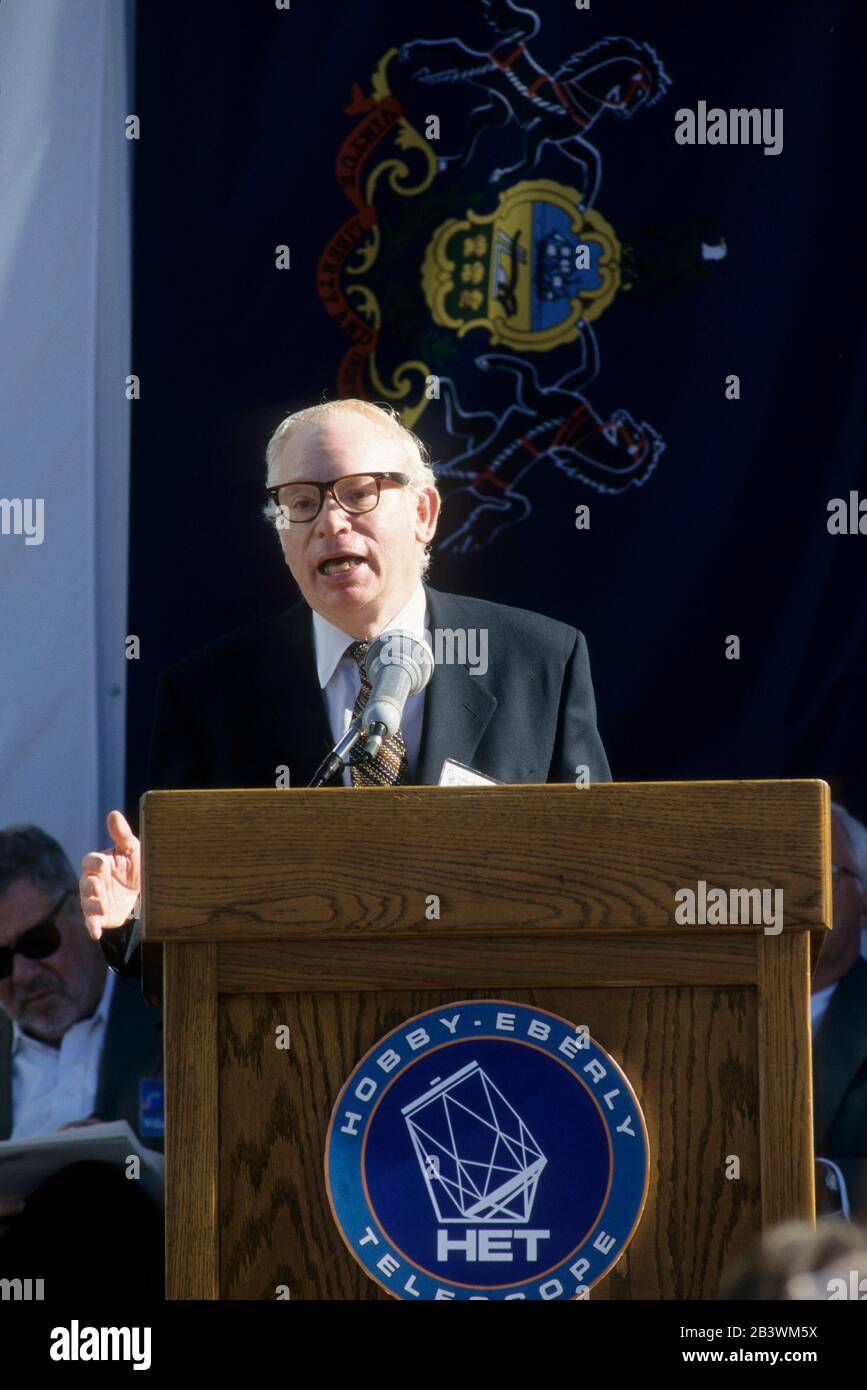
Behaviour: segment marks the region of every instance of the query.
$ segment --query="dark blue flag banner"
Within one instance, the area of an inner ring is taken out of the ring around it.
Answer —
[[[134,370],[130,631],[141,637],[141,659],[130,672],[128,802],[143,790],[155,683],[160,669],[216,636],[289,605],[295,589],[262,512],[265,440],[287,411],[342,395],[392,403],[431,449],[445,502],[430,580],[436,586],[538,611],[580,626],[588,637],[603,739],[617,780],[821,776],[860,815],[867,813],[867,562],[865,219],[864,9],[856,0],[716,4],[479,0],[424,6],[320,0],[214,0],[148,4],[138,6]]]

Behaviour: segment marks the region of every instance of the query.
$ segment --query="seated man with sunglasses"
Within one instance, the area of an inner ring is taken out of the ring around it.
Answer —
[[[158,1083],[162,1067],[161,1015],[147,1006],[136,983],[114,977],[84,928],[74,871],[60,844],[36,826],[22,825],[0,830],[0,1140],[26,1140],[91,1122],[126,1119],[144,1143],[161,1148],[161,1142],[140,1134],[139,1079]],[[0,1168],[0,1276],[46,1278],[46,1298],[59,1294],[67,1276],[80,1273],[91,1251],[123,1258],[122,1281],[128,1273],[124,1241],[134,1236],[142,1249],[149,1241],[155,1252],[149,1266],[154,1279],[161,1275],[161,1216],[132,1181],[103,1164],[73,1164],[44,1184],[23,1206],[3,1192]],[[120,1226],[107,1225],[102,1207],[96,1237],[89,1204],[97,1190],[102,1198],[112,1186]],[[140,1268],[128,1271],[131,1279],[142,1277]]]
[[[287,611],[213,643],[162,676],[158,697],[148,786],[165,789],[275,787],[280,770],[288,767],[291,786],[304,786],[362,708],[370,691],[363,665],[369,643],[387,629],[402,629],[416,636],[485,633],[486,669],[439,658],[428,686],[407,698],[398,734],[387,737],[373,758],[358,744],[342,777],[346,787],[436,784],[447,760],[468,766],[487,778],[507,783],[598,781],[611,777],[599,735],[586,644],[578,629],[530,612],[435,590],[424,583],[440,508],[436,479],[423,446],[390,412],[367,402],[342,400],[300,411],[282,421],[267,447],[269,515],[302,600]],[[130,918],[140,887],[139,843],[119,811],[108,816],[113,849],[83,859],[82,903],[91,935],[124,925],[127,931],[104,948],[130,962],[135,935]]]

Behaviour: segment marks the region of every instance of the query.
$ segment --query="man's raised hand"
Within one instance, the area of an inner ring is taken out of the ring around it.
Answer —
[[[103,853],[88,853],[82,860],[82,875],[79,882],[81,903],[87,930],[93,939],[98,940],[103,930],[120,927],[127,921],[137,902],[141,887],[140,842],[121,813],[115,810],[107,816],[107,830],[113,842],[113,848]]]

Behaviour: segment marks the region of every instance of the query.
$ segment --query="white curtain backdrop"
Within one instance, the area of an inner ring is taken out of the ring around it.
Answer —
[[[40,825],[60,841],[77,867],[83,851],[103,846],[105,812],[123,804],[129,413],[123,382],[130,366],[130,178],[135,145],[125,138],[125,118],[131,111],[132,3],[119,0],[3,0],[0,17],[0,827],[25,820]],[[38,518],[38,498],[44,502],[44,533],[17,534],[16,498],[22,503],[21,526]]]

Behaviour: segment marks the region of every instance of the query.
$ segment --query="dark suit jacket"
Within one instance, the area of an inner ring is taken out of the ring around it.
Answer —
[[[817,1031],[813,1052],[815,1149],[817,1156],[830,1158],[839,1166],[846,1181],[854,1216],[859,1211],[862,1220],[867,1220],[867,960],[859,956],[835,989]]]
[[[162,1076],[162,1015],[146,1003],[138,980],[117,978],[115,985],[104,1036],[94,1114],[103,1121],[126,1120],[148,1147],[163,1150],[162,1140],[140,1136],[138,1078]],[[0,1010],[0,1140],[9,1139],[13,1123],[11,1075],[12,1024],[7,1014]]]
[[[427,689],[416,783],[437,784],[445,758],[452,758],[504,783],[574,782],[576,766],[587,764],[591,781],[611,780],[598,730],[586,643],[576,628],[523,610],[427,589],[430,629],[488,629],[488,671],[474,676],[466,666],[439,664]],[[305,787],[333,744],[324,698],[317,679],[310,608],[302,601],[281,615],[246,627],[209,645],[164,674],[159,686],[148,785],[156,789],[274,787],[279,765],[289,766],[291,786]]]
[[[487,630],[487,672],[474,676],[466,666],[438,663],[427,688],[416,784],[437,784],[445,759],[451,758],[503,783],[574,782],[578,765],[587,765],[591,781],[610,781],[608,762],[596,726],[596,711],[585,639],[577,629],[531,612],[426,588],[430,630]],[[159,684],[150,759],[149,788],[163,790],[275,787],[278,767],[288,766],[291,786],[305,787],[334,743],[316,668],[311,609],[303,600],[280,615],[243,628],[206,646],[163,674]],[[134,976],[140,967],[139,923],[102,935],[102,949],[110,965],[124,976]]]

